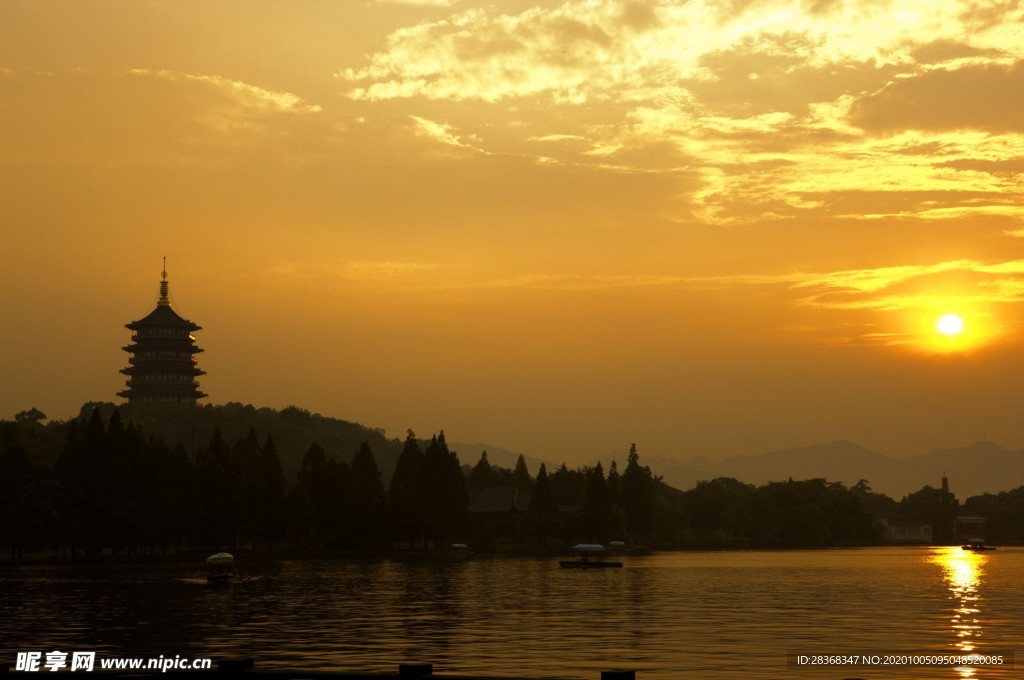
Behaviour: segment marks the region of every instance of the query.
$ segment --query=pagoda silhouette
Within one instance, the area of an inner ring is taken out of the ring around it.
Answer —
[[[197,400],[208,396],[199,390],[197,377],[206,373],[197,367],[194,355],[203,351],[195,343],[194,331],[202,330],[200,326],[180,316],[172,309],[169,300],[165,257],[159,299],[155,309],[145,317],[125,325],[133,332],[131,344],[122,348],[130,354],[129,366],[119,372],[128,376],[126,390],[119,392],[118,396],[128,399],[130,404],[173,403],[194,405]]]

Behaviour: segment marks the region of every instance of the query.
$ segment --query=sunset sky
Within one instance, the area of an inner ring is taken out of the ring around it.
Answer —
[[[1019,1],[562,1],[170,0],[162,2],[4,2],[0,4],[0,303],[4,340],[0,366],[0,418],[35,405],[54,418],[70,417],[86,400],[117,401],[129,323],[153,309],[164,255],[177,312],[199,324],[201,384],[211,403],[293,404],[402,435],[408,427],[425,437],[443,428],[450,441],[490,443],[549,460],[582,463],[636,441],[642,455],[719,457],[845,439],[897,457],[988,438],[1012,449],[1024,447],[1024,13]],[[942,336],[935,324],[949,312],[963,319],[963,333]]]

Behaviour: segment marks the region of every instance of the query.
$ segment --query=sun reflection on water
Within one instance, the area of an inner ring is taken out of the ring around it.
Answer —
[[[950,593],[950,599],[954,601],[951,629],[955,637],[953,644],[957,653],[966,654],[978,654],[978,648],[983,632],[979,605],[981,598],[979,588],[988,556],[983,553],[977,553],[963,550],[958,547],[939,548],[933,555],[931,561],[941,567]],[[956,668],[961,678],[970,678],[975,676],[977,670],[969,665]]]

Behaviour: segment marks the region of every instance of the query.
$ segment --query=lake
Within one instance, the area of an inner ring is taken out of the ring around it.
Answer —
[[[492,556],[284,561],[252,560],[241,554],[236,565],[244,580],[227,587],[206,586],[203,566],[160,563],[108,564],[57,562],[0,569],[1,663],[14,664],[16,651],[96,651],[98,656],[255,657],[258,670],[321,671],[394,671],[400,662],[432,662],[436,672],[597,679],[601,670],[635,668],[639,680],[677,678],[824,677],[1004,678],[1020,676],[1011,667],[939,668],[787,668],[787,655],[894,654],[1012,653],[1024,645],[1024,547],[971,555],[957,548],[895,547],[800,551],[682,552],[623,557],[623,569],[561,570],[556,558]]]

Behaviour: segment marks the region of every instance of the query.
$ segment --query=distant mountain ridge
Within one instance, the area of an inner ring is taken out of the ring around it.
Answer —
[[[489,465],[514,469],[520,453],[494,446],[478,443],[474,444],[458,443],[449,443],[449,449],[457,454],[462,465],[475,466],[484,451],[487,452]],[[532,476],[536,476],[542,463],[546,465],[549,473],[555,469],[551,462],[545,461],[522,454],[528,470]]]
[[[938,488],[944,474],[949,480],[950,489],[961,502],[972,496],[1009,490],[1024,485],[1024,451],[1012,451],[986,440],[968,446],[936,449],[921,455],[904,458],[893,458],[846,440],[771,451],[759,454],[733,456],[718,461],[699,456],[683,459],[640,453],[640,461],[671,486],[683,490],[692,488],[697,482],[722,477],[732,477],[747,483],[760,484],[776,481],[822,478],[852,486],[862,479],[867,480],[872,489],[898,500],[926,485]],[[514,466],[518,453],[485,444],[452,444],[463,463],[474,464],[483,450],[487,450],[490,463],[506,467]],[[627,456],[625,451],[615,450],[598,458],[607,473],[613,459],[623,471]],[[531,474],[536,474],[542,460],[524,456]],[[550,471],[561,465],[544,460]]]
[[[960,500],[987,492],[996,493],[1024,485],[1024,451],[1011,451],[991,442],[985,441],[962,447],[938,449],[922,455],[898,459],[889,457],[849,441],[841,441],[773,451],[755,455],[739,455],[716,461],[701,457],[680,460],[673,465],[659,464],[666,459],[640,459],[669,485],[682,489],[689,489],[699,481],[724,476],[755,484],[792,479],[823,478],[850,486],[867,479],[872,489],[898,499],[927,485],[939,488],[943,474],[949,479],[950,489]]]

